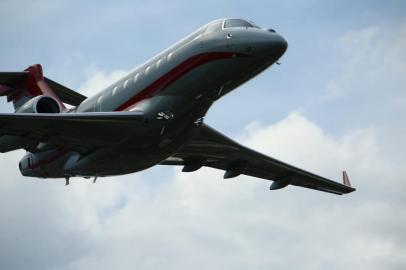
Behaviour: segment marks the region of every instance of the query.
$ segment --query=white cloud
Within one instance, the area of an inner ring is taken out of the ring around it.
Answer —
[[[249,126],[246,130],[249,137],[248,144],[255,149],[266,153],[272,156],[276,156],[283,160],[289,160],[294,163],[325,174],[333,173],[329,176],[334,177],[339,176],[339,170],[347,168],[363,170],[370,167],[375,168],[382,162],[378,155],[379,149],[377,142],[375,129],[371,128],[354,130],[337,139],[327,134],[319,127],[307,119],[300,113],[296,112],[290,114],[283,120],[274,125],[263,127],[256,123]],[[359,161],[355,164],[351,163],[355,159]]]
[[[92,71],[86,72],[88,73],[87,80],[79,87],[79,91],[85,95],[91,96],[101,91],[115,82],[122,78],[129,73],[129,71],[123,70],[116,70],[111,72],[90,70]]]
[[[5,164],[2,174],[10,176],[0,182],[0,193],[3,202],[0,206],[0,229],[8,234],[2,236],[0,258],[9,269],[26,267],[46,269],[132,269],[136,266],[142,269],[180,269],[192,267],[196,269],[267,269],[271,268],[292,269],[300,263],[302,269],[347,269],[349,265],[358,269],[399,269],[406,261],[402,254],[406,253],[404,227],[406,223],[404,201],[399,202],[397,196],[389,196],[396,191],[403,196],[405,171],[391,166],[391,157],[382,155],[378,135],[373,128],[351,131],[338,138],[332,137],[300,113],[293,113],[279,122],[269,126],[251,125],[242,136],[244,143],[280,159],[329,176],[336,176],[340,168],[345,166],[351,173],[353,184],[359,189],[354,193],[343,197],[292,187],[274,192],[268,190],[270,182],[243,177],[232,180],[222,180],[220,170],[202,169],[195,173],[185,174],[176,168],[172,176],[160,174],[161,180],[153,185],[141,174],[99,180],[97,184],[74,179],[69,187],[64,187],[62,181],[26,179],[18,175],[16,163],[18,153],[0,156],[1,164]],[[14,262],[4,256],[17,254],[20,262]],[[69,251],[66,257],[58,251]],[[385,179],[385,184],[374,180]],[[53,260],[46,261],[52,254]]]

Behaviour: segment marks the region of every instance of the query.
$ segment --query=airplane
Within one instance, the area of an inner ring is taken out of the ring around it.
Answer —
[[[210,22],[141,65],[124,77],[93,96],[87,97],[44,76],[41,65],[35,64],[20,72],[0,72],[0,96],[7,96],[7,102],[13,102],[15,113],[0,113],[0,153],[25,148],[26,154],[18,164],[22,176],[42,178],[63,178],[67,186],[71,177],[93,178],[122,175],[141,171],[156,165],[176,165],[183,166],[182,172],[194,172],[204,166],[223,170],[225,179],[246,175],[273,181],[269,190],[281,189],[292,185],[340,195],[356,191],[351,187],[347,174],[343,171],[343,184],[336,182],[290,165],[242,146],[204,123],[204,116],[214,102],[254,77],[278,61],[288,48],[288,42],[273,29],[261,28],[254,23],[243,19],[225,18]]]

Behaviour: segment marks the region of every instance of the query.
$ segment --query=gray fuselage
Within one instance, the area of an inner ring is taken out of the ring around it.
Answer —
[[[122,139],[84,156],[74,152],[61,149],[51,149],[33,154],[29,153],[23,158],[22,163],[29,158],[31,163],[39,164],[28,169],[20,166],[23,175],[36,177],[53,178],[76,176],[96,176],[119,175],[139,171],[157,164],[172,155],[190,139],[213,102],[250,79],[277,61],[287,49],[287,43],[283,38],[272,30],[241,26],[233,27],[225,27],[225,18],[207,24],[169,48],[152,58],[120,80],[97,94],[85,100],[71,112],[141,111],[145,113],[145,119],[134,134],[122,134]]]

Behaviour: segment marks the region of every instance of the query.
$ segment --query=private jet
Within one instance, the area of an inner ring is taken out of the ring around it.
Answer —
[[[138,67],[121,79],[91,97],[87,97],[44,76],[41,65],[35,64],[20,72],[0,72],[0,96],[7,96],[7,101],[13,103],[15,113],[0,113],[0,153],[25,148],[26,153],[19,163],[19,168],[23,176],[41,178],[62,178],[67,186],[71,177],[94,178],[121,175],[137,172],[158,165],[174,165],[183,166],[182,172],[193,172],[205,166],[224,171],[224,179],[245,175],[272,181],[271,190],[295,186],[341,195],[355,191],[351,186],[347,174],[343,171],[343,183],[336,182],[290,165],[245,147],[215,130],[204,122],[205,115],[214,102],[278,62],[287,49],[287,41],[273,29],[258,27],[255,23],[241,19],[227,18],[210,22]]]

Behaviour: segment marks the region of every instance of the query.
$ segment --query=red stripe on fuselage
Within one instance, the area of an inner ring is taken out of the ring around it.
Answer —
[[[147,87],[142,90],[124,103],[115,109],[114,111],[122,111],[127,109],[139,102],[143,100],[151,97],[164,89],[188,72],[197,67],[216,60],[233,58],[238,57],[251,57],[251,55],[229,52],[210,52],[206,53],[202,53],[194,56],[186,60],[164,75]]]

